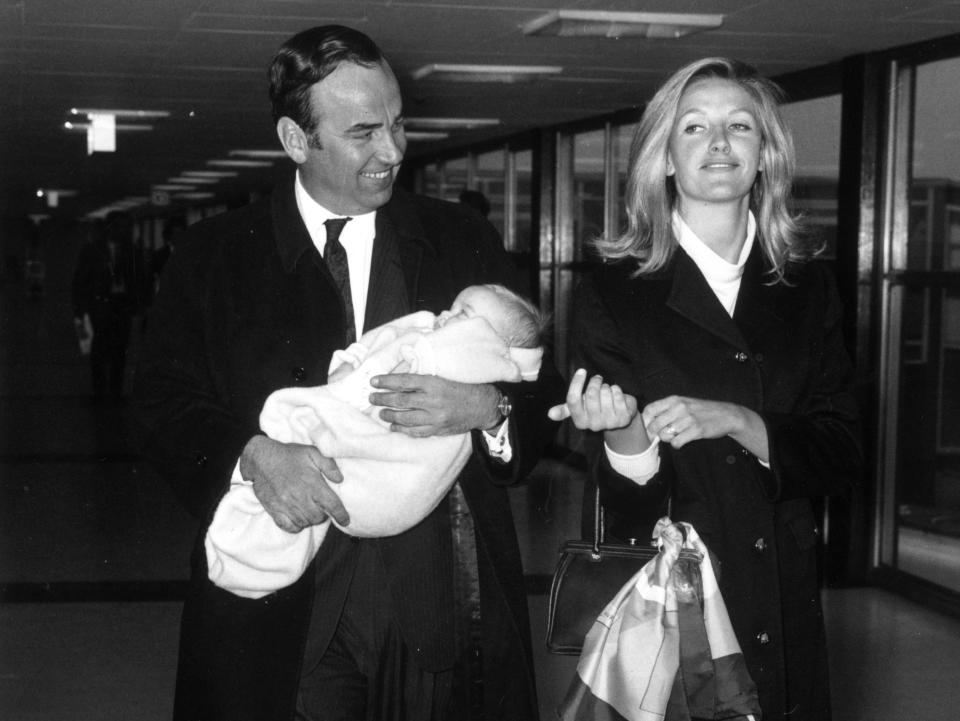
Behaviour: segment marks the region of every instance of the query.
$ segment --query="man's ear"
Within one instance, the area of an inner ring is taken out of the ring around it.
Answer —
[[[276,130],[283,149],[292,160],[299,165],[304,163],[307,159],[309,144],[307,136],[297,123],[285,115],[277,121]]]

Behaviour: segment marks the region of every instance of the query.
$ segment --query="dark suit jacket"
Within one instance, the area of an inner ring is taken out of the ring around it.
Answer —
[[[693,261],[680,248],[665,270],[638,280],[629,276],[635,265],[622,261],[602,266],[582,289],[573,340],[583,366],[638,398],[641,407],[668,394],[730,402],[758,411],[768,427],[771,471],[729,437],[695,441],[676,451],[661,442],[661,469],[643,488],[614,472],[600,452],[596,467],[605,503],[615,517],[613,533],[620,537],[650,538],[651,527],[673,497],[672,519],[691,522],[718,559],[721,590],[750,670],[759,688],[764,720],[780,718],[789,706],[798,705],[794,718],[829,718],[829,695],[816,563],[817,525],[810,499],[844,490],[857,480],[861,457],[857,409],[851,391],[852,370],[841,335],[841,309],[829,270],[815,262],[791,269],[790,284],[769,285],[759,247],[755,246],[746,265],[733,319],[726,313]]]
[[[258,414],[269,392],[285,386],[324,384],[330,355],[346,341],[339,294],[297,211],[292,184],[278,188],[271,198],[190,228],[170,263],[152,317],[136,385],[146,450],[190,509],[208,523],[247,440],[258,432]],[[175,716],[179,718],[291,719],[301,661],[308,643],[313,654],[323,650],[333,632],[354,569],[357,543],[375,543],[388,575],[383,584],[393,598],[405,639],[425,670],[449,669],[453,660],[452,577],[448,521],[443,504],[429,519],[399,537],[358,542],[337,532],[330,532],[310,572],[294,585],[260,600],[240,599],[210,584],[201,547],[195,555],[191,591],[184,610]],[[551,400],[563,396],[559,378],[547,363],[538,383],[509,386],[516,405],[511,431],[515,457],[510,465],[497,464],[477,450],[459,479],[475,519],[485,628],[484,668],[496,669],[498,660],[522,659],[520,679],[487,673],[484,697],[508,699],[507,708],[536,709],[527,613],[518,546],[505,487],[527,475],[556,428],[544,416]],[[463,287],[480,282],[509,282],[511,269],[497,234],[486,220],[453,204],[396,191],[391,201],[379,211],[365,327],[372,327],[414,310],[443,311]],[[306,638],[311,613],[326,619]]]

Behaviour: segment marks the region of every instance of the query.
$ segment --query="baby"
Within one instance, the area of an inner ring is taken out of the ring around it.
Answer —
[[[500,285],[467,286],[457,297],[449,310],[438,315],[423,310],[366,332],[358,342],[332,356],[327,385],[311,388],[286,388],[270,394],[259,417],[262,431],[280,442],[313,444],[326,456],[336,460],[345,480],[332,485],[350,516],[349,526],[341,527],[331,519],[291,535],[278,527],[256,498],[251,483],[242,480],[235,470],[230,489],[221,501],[204,540],[210,580],[241,597],[258,598],[293,583],[302,575],[321,545],[331,522],[352,536],[381,537],[401,533],[424,519],[449,491],[473,450],[470,434],[416,438],[392,431],[369,402],[371,377],[391,373],[429,374],[464,383],[518,382],[537,378],[542,358],[543,317],[533,304]]]

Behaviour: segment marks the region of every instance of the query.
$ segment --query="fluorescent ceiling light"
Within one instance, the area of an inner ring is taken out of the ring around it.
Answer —
[[[231,167],[244,168],[267,167],[273,167],[273,162],[266,160],[238,159],[231,159],[227,160],[213,160],[207,161],[207,165],[215,167]]]
[[[77,191],[72,189],[42,188],[37,189],[37,197],[40,198],[46,197],[48,208],[54,208],[58,207],[60,199],[66,197],[72,197],[77,195]]]
[[[267,158],[283,158],[288,157],[284,150],[263,149],[238,149],[229,151],[228,155],[232,157]]]
[[[491,82],[510,83],[528,80],[533,80],[539,77],[560,74],[564,68],[557,66],[490,65],[462,64],[430,64],[420,68],[412,74],[413,79],[420,80],[429,77],[433,80],[465,82]]]
[[[169,117],[170,111],[154,110],[128,109],[106,109],[84,108],[71,108],[70,113],[76,115],[112,115],[116,117],[133,118],[162,118]]]
[[[224,171],[202,170],[198,170],[196,171],[186,171],[182,172],[182,176],[202,178],[218,178],[237,177],[238,173],[235,171]]]
[[[132,124],[116,123],[113,130],[126,132],[149,131],[153,130],[154,125],[148,124]],[[68,121],[64,123],[64,129],[71,131],[80,131],[87,132],[93,125],[89,122],[72,122]]]
[[[151,190],[172,191],[190,191],[195,190],[196,186],[192,185],[166,183],[168,184],[155,184],[151,186]]]
[[[545,35],[567,37],[604,37],[611,38],[630,37],[653,38],[676,38],[700,31],[721,27],[724,15],[715,14],[659,13],[574,10],[555,10],[521,26],[523,33],[527,35]]]
[[[215,198],[215,194],[211,192],[183,192],[174,194],[172,197],[179,199],[198,200]]]
[[[202,185],[215,184],[218,182],[218,178],[207,178],[191,176],[180,176],[176,177],[169,177],[166,182],[178,184],[198,184]]]
[[[501,121],[495,118],[457,118],[435,117],[409,117],[404,120],[405,128],[428,129],[471,129],[498,126]],[[407,132],[408,138],[411,133]]]
[[[60,197],[72,197],[77,195],[77,191],[72,189],[42,188],[38,188],[37,193],[37,197],[44,197],[45,194],[56,193]]]
[[[417,131],[406,131],[405,136],[407,140],[415,142],[422,141],[426,141],[441,140],[449,138],[450,134],[442,131]]]

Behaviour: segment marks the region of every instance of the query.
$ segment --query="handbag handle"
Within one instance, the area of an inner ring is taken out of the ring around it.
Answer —
[[[600,545],[605,543],[606,527],[606,515],[601,500],[600,486],[598,482],[595,486],[593,508],[593,525],[592,554],[595,559],[600,558]],[[670,516],[672,512],[672,493],[668,501],[668,506],[667,515]],[[651,545],[656,546],[656,541],[651,540]],[[635,542],[629,545],[637,545]]]

